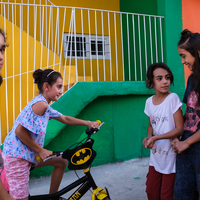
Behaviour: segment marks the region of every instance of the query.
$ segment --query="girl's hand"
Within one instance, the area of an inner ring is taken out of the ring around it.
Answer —
[[[150,137],[147,142],[145,146],[145,148],[152,148],[156,140],[155,141],[155,137]]]
[[[178,138],[174,138],[171,143],[172,148],[175,153],[177,153],[176,144],[178,142],[179,142]]]
[[[89,121],[88,123],[88,127],[91,129],[92,128],[98,128],[99,126],[98,122],[93,122]]]
[[[48,157],[52,155],[51,154],[52,151],[47,150],[43,148],[42,147],[42,151],[41,149],[39,153],[38,153],[41,159],[43,160]]]
[[[180,141],[176,138],[174,139],[173,140],[171,144],[173,149],[175,153],[179,153],[179,154],[183,152],[184,150],[188,149],[190,145],[186,142],[188,141]]]
[[[150,138],[148,137],[147,137],[143,139],[142,144],[146,149],[145,145],[146,147],[147,140]]]

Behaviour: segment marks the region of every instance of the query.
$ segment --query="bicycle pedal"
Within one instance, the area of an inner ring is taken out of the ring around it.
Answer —
[[[98,188],[94,190],[92,196],[91,200],[102,200],[107,197],[108,197],[107,192],[104,190],[100,188]]]

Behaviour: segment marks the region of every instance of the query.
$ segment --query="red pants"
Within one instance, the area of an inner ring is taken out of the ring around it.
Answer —
[[[146,187],[146,191],[148,199],[149,200],[173,200],[173,196],[175,177],[175,173],[167,174],[163,174],[156,171],[155,170],[153,166],[149,166],[149,171],[147,175]]]

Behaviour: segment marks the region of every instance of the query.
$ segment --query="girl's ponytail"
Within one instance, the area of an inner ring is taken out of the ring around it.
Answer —
[[[188,38],[192,36],[192,32],[187,29],[183,30],[181,33],[181,37],[179,38]]]
[[[34,83],[39,84],[40,82],[41,77],[43,72],[41,69],[38,69],[34,71],[33,76],[34,79]]]
[[[189,42],[193,35],[193,33],[187,29],[186,29],[182,31],[181,34],[180,39],[178,43],[178,46],[184,48],[188,46],[188,42],[191,43]]]

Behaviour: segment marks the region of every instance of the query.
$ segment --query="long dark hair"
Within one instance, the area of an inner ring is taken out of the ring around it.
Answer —
[[[152,87],[154,84],[154,80],[153,82],[154,76],[153,74],[154,70],[155,70],[159,68],[165,69],[169,74],[170,78],[170,84],[174,84],[173,83],[174,78],[172,73],[170,69],[165,63],[161,62],[159,63],[154,63],[149,66],[147,70],[146,77],[146,87],[150,89],[154,87]]]
[[[6,34],[0,27],[0,33],[4,38],[4,40],[7,47],[8,45],[6,43]],[[3,78],[0,73],[0,86],[3,82]]]
[[[39,91],[41,94],[43,91],[43,85],[46,81],[50,86],[52,86],[54,82],[55,83],[58,78],[61,77],[62,79],[62,75],[58,72],[51,69],[47,69],[43,71],[44,70],[39,69],[35,70],[33,74],[34,82],[35,83],[37,84]]]
[[[200,49],[200,34],[198,33],[193,33],[187,29],[186,29],[181,32],[180,40],[178,43],[178,47],[187,51],[195,58],[195,61],[192,67],[192,85],[196,92],[198,96],[198,105],[200,105],[200,55],[199,57]]]

